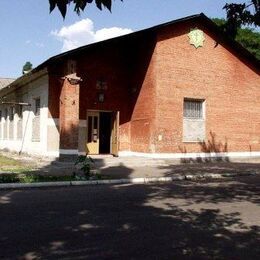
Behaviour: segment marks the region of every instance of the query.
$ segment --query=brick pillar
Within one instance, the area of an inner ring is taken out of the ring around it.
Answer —
[[[60,121],[60,154],[77,154],[78,148],[79,123],[79,84],[73,86],[69,81],[69,80],[65,78],[61,91],[60,100],[60,117],[59,115]]]

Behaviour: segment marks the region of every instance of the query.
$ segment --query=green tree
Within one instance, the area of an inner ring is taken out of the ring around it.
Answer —
[[[246,1],[241,4],[233,3],[227,4],[222,8],[226,10],[227,17],[227,21],[225,25],[225,29],[231,37],[235,38],[238,30],[242,25],[249,25],[260,26],[260,0],[254,0]],[[85,9],[87,5],[95,3],[100,10],[104,7],[111,11],[112,4],[112,0],[49,0],[50,6],[50,13],[57,7],[61,13],[64,18],[66,17],[67,7],[71,2],[74,6],[74,11],[78,13],[78,14]]]
[[[112,0],[49,0],[50,6],[50,12],[51,12],[57,7],[64,18],[65,18],[67,10],[67,6],[71,3],[75,4],[74,5],[74,11],[78,14],[86,8],[86,6],[95,2],[96,5],[101,11],[103,8],[104,7],[111,11],[112,4]],[[122,1],[124,0],[120,0]]]
[[[247,25],[260,26],[260,0],[252,0],[239,4],[234,3],[228,4],[227,4],[222,8],[226,10],[227,18],[226,24],[224,26],[225,30],[229,33],[232,38],[235,38],[238,32],[239,28],[243,25]]]
[[[254,29],[248,28],[241,28],[241,27],[237,29],[237,33],[235,37],[236,42],[237,41],[244,47],[259,59],[260,59],[260,33],[253,30]],[[212,19],[221,29],[225,30],[226,20],[224,19],[214,18]]]
[[[24,74],[28,72],[32,69],[33,66],[31,62],[27,61],[24,65],[22,71],[23,75]]]

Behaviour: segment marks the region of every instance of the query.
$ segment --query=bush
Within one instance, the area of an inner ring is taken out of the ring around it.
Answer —
[[[11,174],[1,174],[0,177],[0,183],[16,183],[20,182],[19,178],[17,174],[13,174],[9,173]]]
[[[75,166],[79,167],[79,168],[83,173],[85,178],[88,179],[91,177],[91,166],[95,165],[94,164],[94,160],[91,157],[86,155],[87,156],[79,155],[75,163]]]

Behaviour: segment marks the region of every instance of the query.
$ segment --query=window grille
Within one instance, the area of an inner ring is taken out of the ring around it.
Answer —
[[[191,119],[203,119],[203,100],[184,100],[184,118]]]

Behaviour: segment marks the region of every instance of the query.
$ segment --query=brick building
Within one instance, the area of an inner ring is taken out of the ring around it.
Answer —
[[[260,156],[260,92],[259,61],[241,46],[221,33],[215,24],[204,15],[200,14],[181,19],[123,36],[79,48],[53,57],[0,90],[1,103],[0,148],[35,154],[51,156],[85,154],[141,155],[145,156],[178,158],[183,157],[216,156]]]

